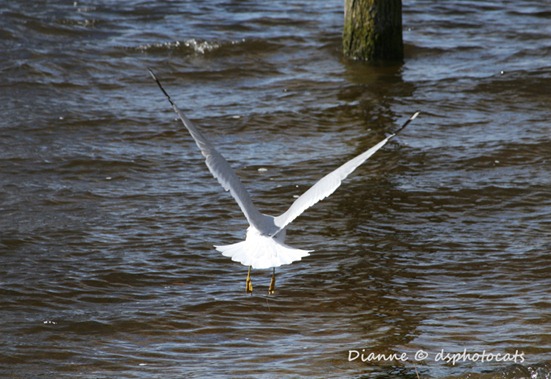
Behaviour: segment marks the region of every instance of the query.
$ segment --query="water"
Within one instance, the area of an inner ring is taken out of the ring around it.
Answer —
[[[66,1],[5,2],[0,13],[0,115],[0,331],[0,376],[8,378],[296,378],[501,377],[550,376],[551,330],[551,190],[551,114],[550,13],[547,1],[460,2],[408,1],[404,3],[405,64],[392,67],[372,67],[347,61],[341,56],[342,2],[260,1]],[[317,251],[303,261],[278,269],[278,294],[267,296],[270,271],[253,271],[254,295],[244,294],[246,269],[215,252],[211,245],[238,242],[247,225],[237,206],[205,169],[202,158],[147,72],[147,66],[155,70],[177,102],[231,161],[263,212],[277,215],[324,173],[380,140],[419,108],[420,118],[358,171],[333,196],[295,220],[288,233],[289,245]],[[453,365],[438,358],[438,353],[463,353],[500,354],[506,361],[466,358]],[[349,361],[350,351],[378,354],[407,354],[408,361]],[[428,357],[414,359],[421,349]]]

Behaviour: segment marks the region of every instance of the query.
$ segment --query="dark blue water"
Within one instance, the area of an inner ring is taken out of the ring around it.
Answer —
[[[99,1],[72,2],[44,1],[5,2],[0,11],[0,374],[7,378],[383,378],[452,377],[493,378],[550,377],[551,331],[551,62],[551,12],[547,1],[456,2],[404,1],[403,18],[406,59],[403,65],[376,67],[348,61],[341,54],[343,2],[272,1]],[[315,251],[311,256],[278,270],[278,292],[267,296],[271,271],[253,271],[254,293],[248,297],[244,291],[246,268],[218,254],[211,245],[237,243],[248,226],[238,207],[206,170],[199,152],[146,71],[153,68],[180,107],[195,121],[233,165],[261,210],[277,215],[326,172],[382,139],[417,109],[423,113],[408,129],[359,169],[334,195],[302,215],[288,228],[288,244]],[[443,357],[461,353],[454,365]],[[408,359],[383,360],[394,354]],[[353,361],[354,350],[365,355]]]

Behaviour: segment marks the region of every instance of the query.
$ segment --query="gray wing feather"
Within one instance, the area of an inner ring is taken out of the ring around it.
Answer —
[[[329,196],[339,187],[344,179],[382,147],[392,138],[406,127],[412,121],[420,114],[416,111],[397,131],[363,153],[348,161],[332,172],[328,174],[318,181],[314,185],[298,198],[294,202],[286,212],[274,219],[276,226],[280,229],[271,235],[277,234],[310,207]]]
[[[394,135],[393,134],[383,140],[368,150],[345,163],[335,170],[325,176],[317,182],[303,194],[298,198],[294,202],[286,212],[275,218],[275,224],[281,230],[283,229],[306,210],[318,202],[331,195],[341,184],[343,180],[370,157],[387,143]]]
[[[158,85],[169,101],[173,109],[195,141],[202,154],[205,158],[207,167],[211,173],[218,181],[227,192],[228,190],[234,198],[250,224],[262,232],[266,230],[268,216],[261,214],[254,205],[247,191],[229,164],[226,160],[203,135],[187,117],[179,110],[152,71],[148,70]]]

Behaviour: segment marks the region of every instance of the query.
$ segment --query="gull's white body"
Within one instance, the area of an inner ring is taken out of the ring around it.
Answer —
[[[397,132],[390,135],[371,148],[347,162],[321,179],[295,201],[287,211],[280,216],[274,217],[260,213],[254,205],[248,193],[235,173],[228,163],[184,114],[179,110],[154,74],[150,72],[162,91],[168,99],[176,113],[195,141],[206,160],[206,164],[212,174],[216,178],[226,191],[230,192],[242,210],[250,225],[247,231],[245,240],[231,245],[215,246],[218,251],[235,261],[256,269],[268,269],[291,263],[309,255],[312,250],[303,250],[294,248],[284,244],[286,228],[290,223],[308,208],[332,194],[340,185],[343,180],[377,151],[385,145]],[[418,115],[417,111],[398,131],[401,130]]]
[[[222,246],[215,246],[223,255],[232,258],[232,260],[257,269],[264,269],[281,266],[299,260],[303,257],[308,256],[310,251],[297,249],[284,244],[285,234],[285,230],[272,237],[268,235],[264,235],[251,225],[247,231],[246,240],[234,244]]]

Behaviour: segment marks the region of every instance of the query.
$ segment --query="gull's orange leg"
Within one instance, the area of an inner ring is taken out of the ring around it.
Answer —
[[[253,291],[252,281],[250,276],[251,272],[251,270],[252,266],[249,266],[248,272],[246,280],[246,292],[248,293],[252,293]]]
[[[273,269],[273,272],[270,284],[268,291],[269,294],[274,294],[275,292],[275,285],[276,281],[275,272],[275,266]]]

